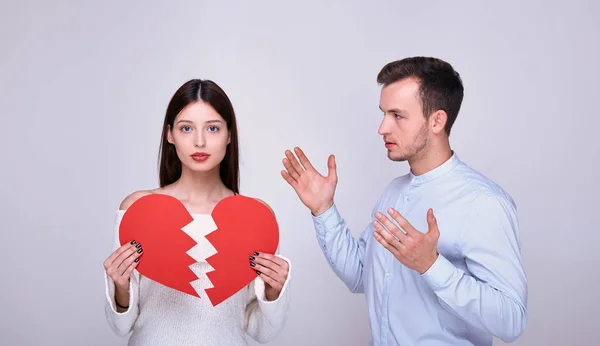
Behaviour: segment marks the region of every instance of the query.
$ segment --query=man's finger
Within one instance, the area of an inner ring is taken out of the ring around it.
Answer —
[[[375,239],[385,248],[391,253],[395,256],[397,257],[399,256],[399,252],[397,248],[391,244],[383,237],[381,232],[377,231],[376,230],[373,234]],[[384,233],[388,233],[385,230]],[[400,244],[400,243],[396,241],[396,243]]]
[[[337,179],[337,168],[335,160],[335,156],[333,154],[329,156],[328,161],[328,172],[327,177],[331,179]]]
[[[292,177],[287,171],[283,170],[281,172],[282,178],[291,186],[295,189],[296,188],[298,183],[297,180]]]
[[[311,163],[302,150],[298,147],[297,146],[294,150],[299,159],[301,164],[304,168],[306,170],[314,170],[314,168]]]
[[[374,220],[373,225],[375,229],[375,234],[379,236],[384,241],[388,244],[395,249],[399,249],[404,246],[403,245],[400,241],[386,230],[380,222]]]
[[[427,213],[428,231],[428,233],[433,234],[431,235],[438,236],[439,234],[439,229],[437,224],[437,220],[434,214],[432,209],[430,208]]]
[[[400,213],[393,208],[388,208],[388,212],[396,221],[401,228],[405,231],[408,236],[414,236],[421,235],[421,233],[414,228]]]
[[[285,154],[291,165],[296,171],[297,174],[300,175],[305,172],[304,171],[304,170],[300,165],[298,161],[292,152],[288,150],[286,150]]]
[[[403,231],[398,228],[391,220],[386,217],[383,213],[377,212],[375,215],[380,222],[388,229],[397,240],[398,241],[403,242],[406,240],[406,236]]]
[[[286,157],[287,158],[284,158],[282,162],[288,173],[293,179],[298,180],[300,179],[299,172],[295,169],[291,163],[290,159]]]

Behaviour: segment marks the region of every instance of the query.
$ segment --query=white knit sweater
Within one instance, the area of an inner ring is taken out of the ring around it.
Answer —
[[[277,255],[290,263],[288,277],[277,300],[268,302],[265,298],[265,285],[263,280],[259,277],[243,289],[214,308],[203,290],[212,286],[205,273],[214,269],[204,260],[216,251],[204,236],[216,228],[211,216],[207,214],[192,214],[194,221],[184,229],[198,244],[187,253],[199,262],[190,266],[199,279],[191,283],[199,294],[200,299],[167,287],[142,275],[135,269],[131,276],[129,289],[130,293],[129,309],[123,313],[116,312],[114,282],[105,274],[105,291],[106,297],[105,312],[109,324],[116,334],[122,336],[130,334],[128,346],[174,345],[181,346],[210,346],[247,345],[246,335],[261,343],[266,343],[275,338],[282,329],[286,321],[289,302],[289,284],[291,277],[291,263],[287,258]],[[124,211],[118,210],[115,224],[114,249],[119,248],[118,230]]]

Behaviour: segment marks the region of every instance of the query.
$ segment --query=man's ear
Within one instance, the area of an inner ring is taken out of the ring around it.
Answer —
[[[431,115],[430,119],[430,123],[432,130],[435,134],[439,134],[445,132],[445,127],[447,120],[447,115],[445,111],[443,110],[438,110]]]

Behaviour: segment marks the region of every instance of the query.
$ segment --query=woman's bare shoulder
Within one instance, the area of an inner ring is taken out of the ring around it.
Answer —
[[[160,193],[160,189],[155,189],[153,190],[139,190],[132,193],[127,196],[121,203],[119,209],[122,210],[126,210],[136,201],[140,198],[151,194]]]
[[[271,207],[266,202],[261,199],[254,197],[252,198],[260,202],[268,208],[269,208],[269,209],[273,214],[274,216],[275,214],[275,213]]]

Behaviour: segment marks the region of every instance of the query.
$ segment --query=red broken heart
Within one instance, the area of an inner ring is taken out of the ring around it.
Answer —
[[[182,203],[176,198],[162,194],[151,194],[142,197],[137,200],[127,209],[122,218],[119,228],[119,240],[122,245],[132,240],[142,244],[144,252],[136,269],[145,276],[168,287],[199,297],[197,292],[190,283],[198,279],[189,266],[197,261],[192,258],[186,252],[197,244],[182,228],[192,222],[193,218]]]
[[[211,214],[218,229],[205,236],[216,249],[217,253],[209,257],[206,261],[216,270],[206,273],[214,287],[205,290],[211,302],[215,306],[234,294],[254,280],[257,276],[256,272],[250,265],[249,257],[255,252],[274,254],[277,248],[279,239],[279,231],[277,221],[274,215],[267,206],[253,198],[237,195],[222,199],[216,206]]]
[[[215,269],[206,274],[214,286],[205,290],[214,307],[237,292],[256,278],[256,273],[249,264],[249,258],[255,251],[274,254],[278,246],[279,232],[277,221],[270,209],[254,198],[237,195],[225,198],[218,203],[211,214],[218,229],[205,236],[217,252],[205,260]],[[143,245],[144,253],[136,269],[143,275],[168,287],[199,297],[197,293],[190,283],[198,278],[189,267],[195,260],[186,253],[197,243],[181,229],[192,222],[193,218],[182,203],[174,197],[160,194],[152,194],[140,198],[127,209],[121,221],[119,233],[120,243],[124,244],[134,239]]]

